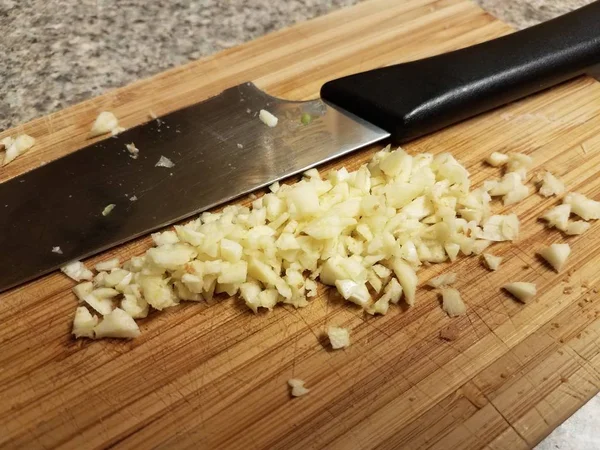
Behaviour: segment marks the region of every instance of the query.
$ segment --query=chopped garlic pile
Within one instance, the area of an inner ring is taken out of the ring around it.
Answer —
[[[417,296],[418,270],[424,264],[454,260],[460,255],[480,254],[493,241],[516,240],[519,230],[519,221],[516,215],[492,215],[490,189],[503,196],[510,195],[503,184],[508,178],[512,187],[519,185],[523,177],[507,174],[503,179],[472,190],[467,170],[448,153],[408,155],[404,150],[389,151],[389,147],[375,154],[371,162],[352,172],[344,168],[322,175],[315,169],[308,171],[302,180],[292,185],[273,185],[270,192],[252,202],[251,207],[232,205],[217,213],[203,213],[198,219],[153,236],[156,247],[118,267],[102,270],[94,277],[93,290],[83,297],[85,304],[103,315],[117,306],[134,318],[145,317],[150,307],[159,310],[177,305],[181,301],[210,300],[216,294],[238,295],[254,313],[261,308],[271,309],[279,303],[303,308],[317,292],[316,280],[335,287],[344,299],[358,305],[370,314],[384,314],[403,297],[408,306],[414,305]],[[527,158],[514,156],[507,161],[524,175]],[[73,272],[80,280],[89,280],[91,276]]]
[[[115,115],[111,112],[103,111],[97,117],[91,129],[90,134],[91,137],[96,137],[110,132],[111,134],[115,135],[125,130],[123,129],[125,128],[119,127],[118,120]]]
[[[16,136],[16,138],[6,137],[0,140],[0,162],[2,166],[5,166],[21,155],[28,151],[36,142],[35,138],[26,134]]]

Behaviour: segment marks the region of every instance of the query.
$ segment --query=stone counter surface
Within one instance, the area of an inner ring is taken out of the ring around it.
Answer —
[[[101,94],[106,91],[233,46],[281,28],[356,3],[360,0],[171,0],[167,1],[143,0],[0,0],[0,131]],[[476,0],[480,5],[496,16],[517,27],[525,27],[584,5],[591,0]]]
[[[356,4],[359,0],[172,0],[158,2],[154,0],[0,0],[0,131],[93,97],[107,91],[255,38],[280,28],[324,14],[335,9]],[[518,28],[524,28],[588,4],[592,0],[476,0],[479,5],[497,17]],[[600,400],[597,396],[538,446],[538,450],[583,450],[600,448],[600,441],[596,431],[600,426]]]

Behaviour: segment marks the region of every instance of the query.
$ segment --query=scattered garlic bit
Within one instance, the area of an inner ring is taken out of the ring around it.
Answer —
[[[600,202],[592,200],[581,194],[577,193],[568,193],[563,200],[563,203],[571,206],[571,212],[586,220],[595,220],[600,219]]]
[[[330,326],[327,331],[327,332],[332,348],[334,349],[347,348],[350,344],[349,329],[345,328]]]
[[[106,216],[110,214],[116,206],[116,204],[109,204],[104,208],[102,212],[102,216]]]
[[[117,126],[111,130],[111,135],[114,136],[115,136],[127,130],[126,129],[126,128],[119,126]]]
[[[111,132],[118,127],[118,120],[115,115],[111,112],[104,111],[99,114],[96,119],[91,129],[90,137],[94,137]]]
[[[543,249],[538,252],[556,271],[556,272],[560,272],[564,265],[571,251],[569,244],[552,244],[551,246]]]
[[[565,234],[570,235],[580,235],[587,231],[591,227],[590,223],[583,221],[569,221],[565,230]]]
[[[95,270],[99,272],[104,271],[109,271],[113,269],[117,269],[119,267],[120,263],[119,259],[120,258],[116,257],[96,264],[95,266]]]
[[[93,274],[90,270],[89,271],[81,261],[75,261],[61,267],[61,271],[66,275],[72,279],[78,282],[84,280],[92,280]]]
[[[63,254],[63,252],[60,246],[56,246],[52,248],[52,253],[61,254]]]
[[[533,298],[536,294],[536,286],[534,283],[524,282],[513,282],[504,285],[503,288],[521,302],[526,303]]]
[[[115,308],[112,312],[104,316],[103,320],[99,324],[95,326],[93,330],[95,334],[96,338],[134,338],[140,335],[140,331],[138,326],[132,317],[123,310],[119,308]]]
[[[127,151],[130,153],[130,157],[133,159],[137,159],[139,155],[139,150],[135,145],[134,143],[129,143],[131,144],[126,144]]]
[[[5,166],[21,155],[28,151],[35,143],[35,138],[25,134],[22,134],[13,139],[14,138],[8,137],[4,138],[1,142],[5,146],[4,158],[1,165]]]
[[[269,112],[263,109],[261,109],[259,113],[259,117],[261,121],[270,127],[274,127],[276,126],[278,122],[278,118]]]
[[[451,285],[455,283],[457,279],[457,273],[445,273],[435,277],[428,281],[427,285],[434,288],[438,288],[447,286]]]
[[[548,227],[555,227],[560,230],[566,230],[568,225],[569,219],[571,212],[571,206],[568,204],[563,204],[552,208],[546,212],[544,214],[541,218],[548,222]]]
[[[565,191],[565,187],[563,182],[557,178],[550,172],[546,171],[543,175],[541,180],[541,184],[539,190],[540,195],[545,197],[549,197],[555,195],[562,195]]]
[[[308,393],[309,391],[310,390],[304,387],[305,382],[303,380],[297,379],[290,379],[289,381],[288,379],[288,384],[291,388],[291,394],[293,397],[297,397],[302,396]]]
[[[483,228],[482,238],[491,241],[505,241],[509,240],[513,241],[518,237],[520,224],[518,218],[514,213],[509,215],[496,215],[492,216],[484,223]]]
[[[442,307],[445,312],[451,317],[453,317],[466,314],[466,307],[458,290],[451,288],[445,288],[441,291],[443,302]]]
[[[372,314],[384,314],[403,297],[408,305],[414,305],[420,267],[482,252],[490,241],[514,240],[518,235],[519,221],[515,215],[493,215],[490,195],[487,190],[495,186],[497,182],[472,190],[468,171],[450,154],[409,154],[400,148],[391,152],[389,147],[376,153],[369,163],[352,172],[344,168],[323,174],[312,168],[295,184],[281,184],[259,198],[254,198],[249,206],[231,205],[217,213],[205,212],[199,218],[152,236],[155,247],[113,269],[100,271],[93,279],[93,290],[83,289],[78,296],[94,310],[113,311],[117,305],[125,313],[136,319],[146,316],[150,310],[162,310],[186,301],[211,301],[216,294],[238,295],[252,311],[272,309],[281,303],[304,308],[317,293],[316,280],[337,288],[342,296]]]
[[[493,153],[489,155],[486,159],[487,163],[492,166],[497,167],[501,166],[507,163],[509,159],[509,156],[503,153],[497,152],[493,152]]]
[[[486,265],[490,270],[495,271],[499,268],[499,264],[500,265],[503,258],[487,253],[483,253],[483,255],[482,255]]]
[[[98,318],[96,315],[92,315],[85,306],[79,306],[76,310],[74,319],[73,323],[72,334],[77,338],[83,337],[94,338],[94,329],[98,323]]]
[[[137,196],[134,195],[130,197],[129,200],[129,201],[134,202],[138,200]]]
[[[174,167],[175,165],[170,159],[165,157],[166,156],[161,156],[159,160],[155,165],[155,167],[159,167],[170,168]]]
[[[153,110],[149,110],[149,117],[154,120],[158,118],[158,117]]]
[[[505,174],[500,181],[491,181],[486,184],[486,186],[489,190],[489,196],[503,196],[503,204],[506,206],[517,203],[525,198],[529,195],[529,188],[523,184],[523,176],[515,172],[510,172]]]
[[[530,156],[520,153],[512,153],[508,155],[507,168],[507,172],[514,172],[519,174],[523,180],[526,178],[527,171],[530,169],[533,164],[533,160]]]

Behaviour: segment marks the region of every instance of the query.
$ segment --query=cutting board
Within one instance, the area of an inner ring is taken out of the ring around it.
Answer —
[[[254,315],[234,299],[223,299],[214,304],[184,304],[141,321],[142,337],[131,341],[74,341],[69,334],[76,302],[70,280],[57,273],[0,295],[0,447],[5,448],[204,448],[249,449],[485,448],[514,450],[533,446],[600,389],[600,366],[599,225],[582,236],[566,239],[537,221],[542,212],[559,201],[532,195],[513,209],[523,222],[519,242],[495,245],[492,252],[505,258],[499,272],[487,272],[477,258],[463,258],[451,266],[469,310],[465,317],[450,319],[442,312],[436,293],[422,288],[413,309],[392,308],[385,317],[369,317],[323,288],[307,309],[282,308]],[[160,115],[202,100],[242,81],[253,80],[270,94],[293,99],[312,99],[325,81],[346,74],[448,51],[506,34],[512,30],[466,0],[372,0],[293,27],[134,84],[0,134],[0,138],[23,130],[39,140],[34,149],[0,172],[3,181],[87,145],[88,130],[99,111],[113,110],[126,128],[147,121],[150,109]],[[589,78],[581,78],[406,145],[408,152],[451,152],[468,167],[477,184],[500,173],[481,162],[492,151],[523,151],[535,157],[536,171],[545,168],[561,176],[570,190],[600,197],[600,85]],[[542,246],[567,240],[573,249],[566,273],[556,275],[534,255]],[[537,282],[539,296],[528,306],[517,303],[498,288],[507,281]],[[331,352],[323,335],[329,324],[351,328],[351,347]],[[89,260],[89,264],[116,255],[124,259],[144,251],[150,244],[146,237]],[[293,377],[304,379],[311,393],[301,398],[290,398],[286,381]],[[330,166],[359,167],[376,149],[367,149]],[[450,267],[446,263],[419,272],[421,283]],[[452,324],[459,333],[454,341],[441,340],[439,332]]]

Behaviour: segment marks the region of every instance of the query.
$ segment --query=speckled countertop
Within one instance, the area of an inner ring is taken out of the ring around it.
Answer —
[[[0,131],[98,95],[106,91],[257,37],[285,26],[317,16],[338,8],[354,4],[361,0],[173,0],[162,2],[136,0],[0,0],[0,52],[2,59],[0,66]],[[529,26],[587,4],[593,0],[476,0],[482,7],[503,20],[519,28]],[[600,445],[596,431],[600,425],[600,397],[595,397],[538,446],[539,450],[562,449],[599,449]]]
[[[0,53],[2,57],[0,68],[0,131],[100,94],[106,91],[257,37],[279,28],[323,14],[334,9],[354,4],[361,0],[204,0],[172,0],[165,2],[134,0],[0,0]],[[524,27],[560,14],[590,2],[592,0],[476,0],[479,4],[496,16],[518,27]]]

